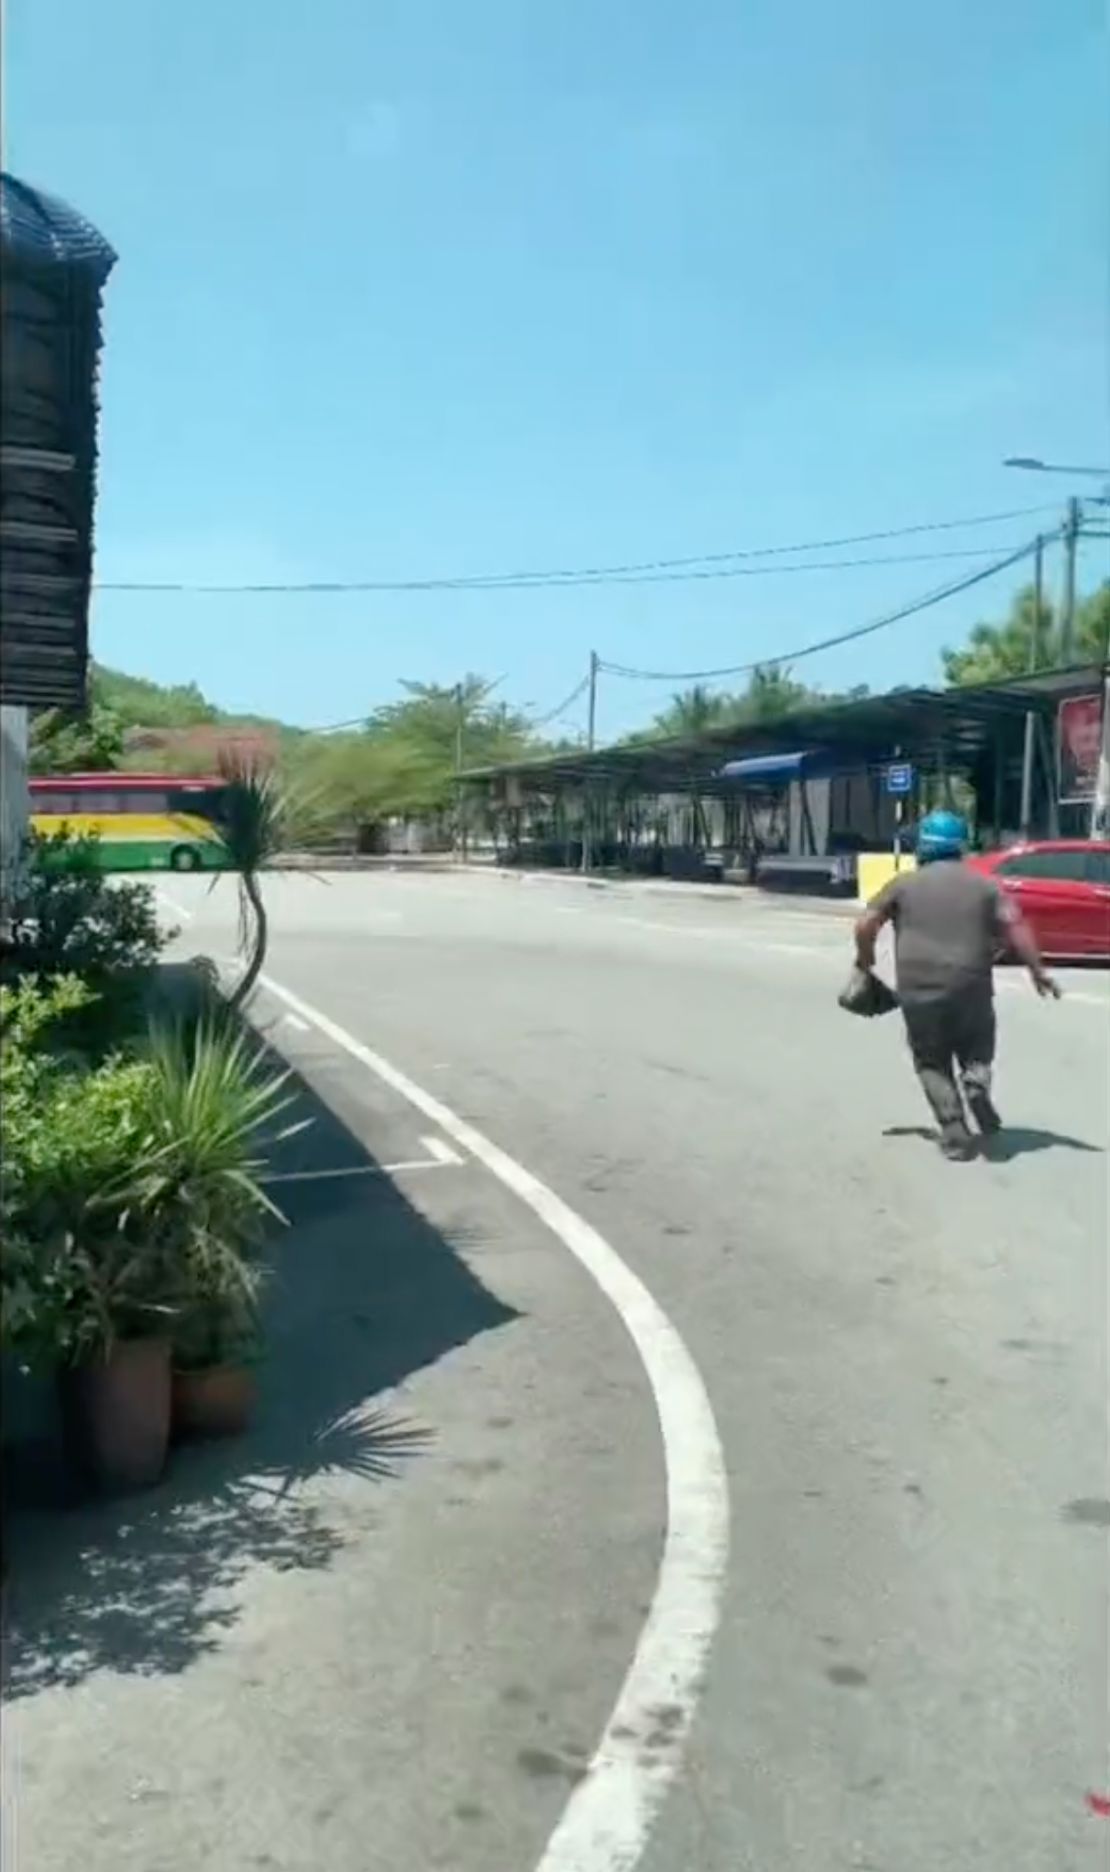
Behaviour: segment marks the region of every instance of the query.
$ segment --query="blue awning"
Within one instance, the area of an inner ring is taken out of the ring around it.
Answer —
[[[741,782],[784,781],[799,777],[808,757],[806,751],[758,756],[731,761],[725,764],[720,771],[720,778]]]

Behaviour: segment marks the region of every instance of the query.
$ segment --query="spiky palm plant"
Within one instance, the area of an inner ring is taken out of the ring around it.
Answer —
[[[268,940],[268,921],[259,875],[282,849],[290,805],[280,778],[273,765],[249,751],[231,748],[220,754],[220,771],[225,787],[221,832],[230,867],[238,874],[240,899],[240,946],[244,959],[244,971],[229,1000],[233,1009],[242,1005],[253,990],[264,963]]]
[[[262,1273],[255,1261],[269,1221],[285,1219],[266,1193],[262,1182],[273,1148],[306,1126],[289,1118],[294,1101],[290,1072],[275,1070],[257,1045],[225,1014],[210,1012],[195,1026],[188,1022],[152,1033],[149,1048],[157,1116],[163,1143],[137,1184],[139,1199],[149,1211],[166,1213],[185,1283],[182,1334],[196,1353],[210,1350],[230,1335],[250,1333]]]

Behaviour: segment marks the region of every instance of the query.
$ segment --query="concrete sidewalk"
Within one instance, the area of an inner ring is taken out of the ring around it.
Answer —
[[[8,1872],[314,1872],[393,1872],[399,1867],[518,1872],[535,1864],[609,1714],[654,1583],[661,1512],[658,1442],[621,1329],[575,1265],[525,1211],[471,1163],[436,1154],[411,1111],[310,1038],[291,1035],[304,1076],[298,1096],[314,1127],[284,1148],[274,1189],[292,1225],[278,1243],[257,1422],[244,1440],[178,1449],[160,1488],[123,1502],[70,1504],[59,1494],[52,1452],[39,1447],[14,1466],[4,1663],[4,1864]],[[621,1373],[629,1383],[628,1418],[612,1392]]]
[[[843,918],[859,915],[855,898],[833,897],[801,891],[775,891],[729,881],[713,883],[635,876],[621,872],[596,870],[586,874],[570,870],[502,866],[492,862],[455,862],[449,854],[361,856],[317,856],[307,853],[289,853],[282,856],[274,868],[291,871],[314,871],[324,876],[333,871],[388,872],[493,879],[532,884],[549,884],[635,895],[714,900],[723,903],[792,907]]]
[[[858,915],[858,906],[854,899],[830,897],[801,891],[772,891],[755,886],[725,882],[713,883],[630,876],[622,873],[533,870],[470,865],[450,867],[461,875],[482,875],[520,882],[558,884],[630,895],[664,896],[682,899],[711,900],[724,904],[793,908],[841,917]]]

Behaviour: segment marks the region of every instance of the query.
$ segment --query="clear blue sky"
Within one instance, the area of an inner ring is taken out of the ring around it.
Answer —
[[[1109,450],[1107,49],[1101,0],[935,0],[923,8],[872,0],[706,0],[681,8],[669,0],[190,0],[8,0],[5,165],[85,210],[120,252],[107,294],[97,572],[102,579],[271,580],[400,577],[642,559],[818,538],[1065,498],[1070,483],[1001,469],[1010,452],[1100,464]],[[754,579],[529,593],[249,598],[100,594],[93,612],[94,651],[104,661],[166,681],[194,677],[219,702],[321,724],[373,707],[405,676],[449,681],[467,667],[505,676],[504,695],[540,707],[557,701],[584,669],[590,646],[619,662],[677,669],[763,657],[867,619],[961,568],[946,562]],[[829,686],[934,678],[939,645],[1007,604],[1012,578],[797,670]],[[667,692],[605,683],[602,732],[625,728]],[[920,546],[1019,542],[1037,523],[1022,520]],[[1093,583],[1107,553],[1086,547],[1083,578]]]

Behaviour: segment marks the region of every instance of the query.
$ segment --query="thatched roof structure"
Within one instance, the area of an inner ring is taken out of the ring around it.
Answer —
[[[5,173],[0,173],[0,259],[3,275],[0,428],[0,703],[32,707],[81,707],[85,697],[96,468],[97,368],[101,342],[101,293],[116,256],[99,232],[76,211]]]

